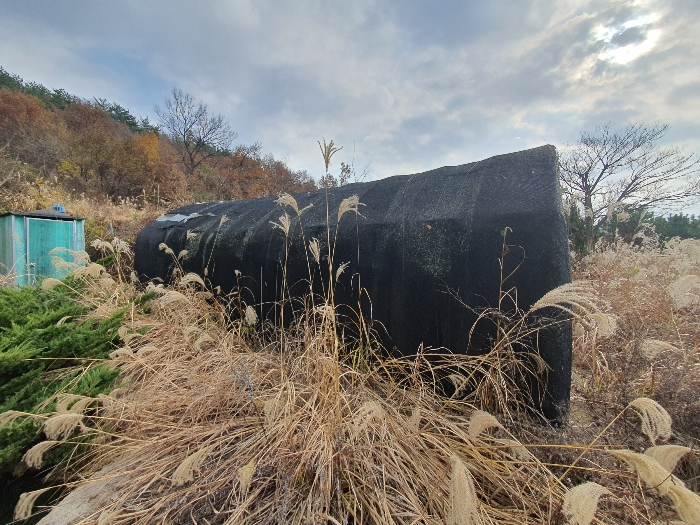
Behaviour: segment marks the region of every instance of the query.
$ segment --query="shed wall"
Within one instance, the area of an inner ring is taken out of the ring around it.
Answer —
[[[18,215],[7,215],[0,218],[0,272],[5,275],[11,272],[15,275],[14,284],[19,285],[35,285],[41,277],[63,278],[70,270],[69,265],[59,265],[57,269],[52,261],[57,256],[68,263],[74,263],[73,254],[67,251],[50,252],[56,248],[64,248],[73,252],[85,250],[84,219],[68,220],[48,219]]]
[[[13,268],[13,256],[12,231],[12,216],[6,216],[4,217],[0,217],[0,273],[3,275],[7,275]]]

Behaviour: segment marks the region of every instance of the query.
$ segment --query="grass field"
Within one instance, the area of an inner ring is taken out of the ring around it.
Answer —
[[[332,301],[307,302],[298,321],[286,331],[263,323],[237,296],[216,297],[199,276],[180,274],[171,285],[137,289],[122,270],[110,278],[93,265],[80,272],[85,285],[82,297],[96,306],[82,319],[105,318],[127,308],[119,333],[121,344],[106,362],[120,371],[119,388],[100,398],[56,393],[52,411],[39,415],[5,414],[3,420],[29,418],[43,426],[44,440],[27,451],[23,460],[32,468],[41,468],[45,453],[65,443],[79,443],[79,452],[51,474],[52,483],[68,488],[111,479],[115,484],[110,498],[82,523],[363,523],[368,524],[557,523],[700,523],[700,465],[697,447],[700,436],[700,353],[700,242],[675,240],[664,247],[615,245],[575,262],[575,286],[557,291],[559,298],[575,307],[573,387],[570,424],[557,430],[521,417],[511,384],[502,387],[497,408],[492,397],[502,373],[513,366],[504,343],[485,359],[454,356],[451,365],[468,377],[471,370],[494,387],[458,397],[446,397],[429,358],[391,359],[380,356],[371,339],[346,347],[338,336]],[[42,489],[22,496],[15,513],[21,519],[41,509],[49,492]],[[95,249],[119,252],[127,248],[102,244]],[[135,307],[146,292],[152,299],[143,307]]]

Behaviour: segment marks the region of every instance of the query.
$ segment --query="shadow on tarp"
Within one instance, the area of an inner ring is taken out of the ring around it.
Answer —
[[[498,306],[502,256],[505,263],[503,276],[518,268],[503,286],[516,288],[519,308],[526,310],[551,289],[572,281],[566,222],[559,189],[556,149],[550,145],[467,164],[339,187],[323,190],[294,195],[300,209],[312,205],[302,216],[303,234],[293,209],[277,205],[275,197],[241,201],[195,204],[182,207],[149,224],[137,237],[134,268],[143,282],[156,277],[168,282],[173,270],[173,257],[158,247],[164,242],[176,254],[188,250],[181,262],[184,270],[206,276],[212,288],[219,286],[224,294],[243,286],[247,304],[255,305],[263,317],[279,322],[284,261],[291,296],[324,295],[323,283],[327,283],[327,261],[312,265],[313,291],[309,284],[307,243],[313,238],[320,240],[322,256],[328,257],[327,202],[332,245],[334,241],[338,208],[343,200],[357,194],[361,203],[360,216],[350,213],[341,218],[334,255],[334,273],[341,263],[348,263],[335,288],[335,305],[349,305],[344,314],[360,309],[364,317],[385,326],[384,346],[409,356],[416,353],[420,345],[445,348],[456,353],[480,354],[488,351],[494,332],[484,323],[470,340],[469,333],[480,309]],[[549,420],[561,422],[567,415],[570,391],[572,342],[570,323],[564,323],[540,333],[538,350],[549,367],[545,393],[535,392],[533,403]],[[287,246],[284,233],[271,225],[286,211],[292,218]]]

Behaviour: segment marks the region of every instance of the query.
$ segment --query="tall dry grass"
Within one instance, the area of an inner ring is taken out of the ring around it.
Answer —
[[[445,522],[467,513],[477,522],[539,523],[552,513],[564,490],[552,484],[550,472],[532,459],[525,469],[504,439],[513,439],[502,427],[476,431],[470,423],[473,407],[461,402],[440,400],[421,374],[407,370],[405,363],[388,361],[368,372],[359,372],[345,360],[336,360],[338,340],[329,330],[328,310],[309,312],[309,319],[289,331],[282,359],[276,345],[255,348],[242,333],[244,326],[224,331],[225,312],[197,297],[194,285],[173,303],[164,292],[154,308],[153,330],[114,353],[114,361],[122,370],[129,390],[105,401],[103,423],[114,423],[108,448],[97,447],[95,466],[115,458],[119,466],[112,475],[129,472],[130,485],[109,510],[112,522],[183,522],[206,517],[210,522],[247,523],[380,523]],[[134,330],[142,325],[135,319]]]
[[[650,398],[604,398],[605,384],[576,385],[574,409],[579,411],[600,402],[603,410],[588,410],[588,417],[612,411],[595,422],[574,420],[564,431],[486,413],[476,397],[445,396],[440,385],[442,366],[457,373],[456,382],[470,375],[466,357],[445,355],[441,365],[422,354],[411,359],[381,359],[368,338],[361,352],[339,339],[333,301],[309,302],[289,329],[266,325],[240,297],[217,298],[199,276],[179,274],[172,286],[153,286],[150,314],[133,308],[120,332],[124,345],[112,353],[111,362],[122,371],[122,386],[100,400],[62,400],[44,425],[48,440],[27,453],[26,462],[33,465],[57,443],[93,437],[88,453],[76,456],[65,472],[66,487],[113,482],[113,491],[79,521],[83,523],[351,523],[355,524],[478,523],[663,523],[680,518],[696,524],[699,500],[682,468],[698,460],[691,448],[677,443],[667,411]],[[608,288],[591,281],[599,296],[575,294],[577,285],[551,292],[538,306],[577,303],[580,324],[577,347],[576,374],[591,381],[605,373],[613,374],[608,347],[635,324],[618,311]],[[103,272],[85,272],[85,279],[93,279],[93,300],[118,308],[133,285],[120,281],[114,289],[99,284]],[[17,518],[31,514],[38,492],[25,495],[17,506]],[[485,375],[502,365],[502,352],[480,360]],[[230,305],[237,305],[240,316],[230,316]],[[609,301],[610,309],[601,308],[600,297]],[[114,290],[120,286],[124,294],[114,299]],[[585,271],[596,272],[593,259]],[[612,277],[618,270],[605,265]]]
[[[577,262],[574,277],[588,282],[616,319],[617,328],[613,335],[578,328],[575,339],[574,354],[575,370],[574,379],[575,393],[586,400],[605,402],[612,407],[622,405],[641,395],[654,398],[667,408],[675,422],[676,428],[695,440],[700,439],[700,401],[697,396],[700,385],[700,259],[700,241],[673,239],[661,247],[653,245],[638,248],[619,243]]]
[[[155,287],[151,313],[131,316],[120,332],[125,345],[112,353],[111,362],[122,371],[122,387],[100,400],[97,414],[88,399],[60,399],[56,413],[44,422],[48,440],[27,453],[25,461],[36,466],[42,454],[60,442],[92,435],[91,451],[75,460],[68,470],[85,484],[114,481],[113,491],[80,523],[591,523],[593,516],[608,523],[652,523],[651,517],[693,513],[694,498],[670,472],[688,449],[651,448],[641,463],[620,447],[608,454],[594,442],[588,446],[560,445],[565,450],[606,455],[611,466],[595,468],[581,462],[568,466],[583,473],[597,472],[607,482],[569,490],[565,476],[560,481],[548,455],[537,456],[541,442],[529,443],[514,436],[522,429],[458,399],[447,399],[416,365],[406,360],[367,360],[361,367],[332,331],[328,307],[308,311],[305,318],[287,331],[283,353],[276,338],[264,345],[250,319],[231,320],[222,302],[215,301],[199,280],[186,274],[174,288]],[[640,414],[637,431],[654,428],[656,439],[666,439],[663,410],[652,402],[636,400],[627,411]],[[616,460],[632,466],[649,488],[631,493],[634,478]],[[36,493],[25,496],[17,507],[18,518],[30,513]],[[651,497],[660,505],[650,514],[641,503]],[[666,480],[659,492],[658,479]]]

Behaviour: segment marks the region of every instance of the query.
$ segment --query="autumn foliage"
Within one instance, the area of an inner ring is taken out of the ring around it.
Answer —
[[[36,83],[26,83],[0,68],[0,185],[5,196],[0,203],[0,213],[18,207],[41,207],[41,202],[31,202],[24,198],[9,199],[13,192],[18,195],[30,193],[28,189],[52,183],[71,195],[117,203],[126,200],[138,204],[157,203],[159,207],[209,200],[228,200],[272,195],[282,192],[304,191],[315,188],[314,182],[305,171],[293,171],[285,163],[269,154],[262,154],[260,144],[247,145],[239,144],[203,159],[194,169],[183,162],[182,143],[149,123],[147,119],[136,120],[128,111],[117,104],[98,99],[91,102],[73,97],[60,90],[62,105],[55,105],[36,94],[53,93],[45,88],[39,93]]]

